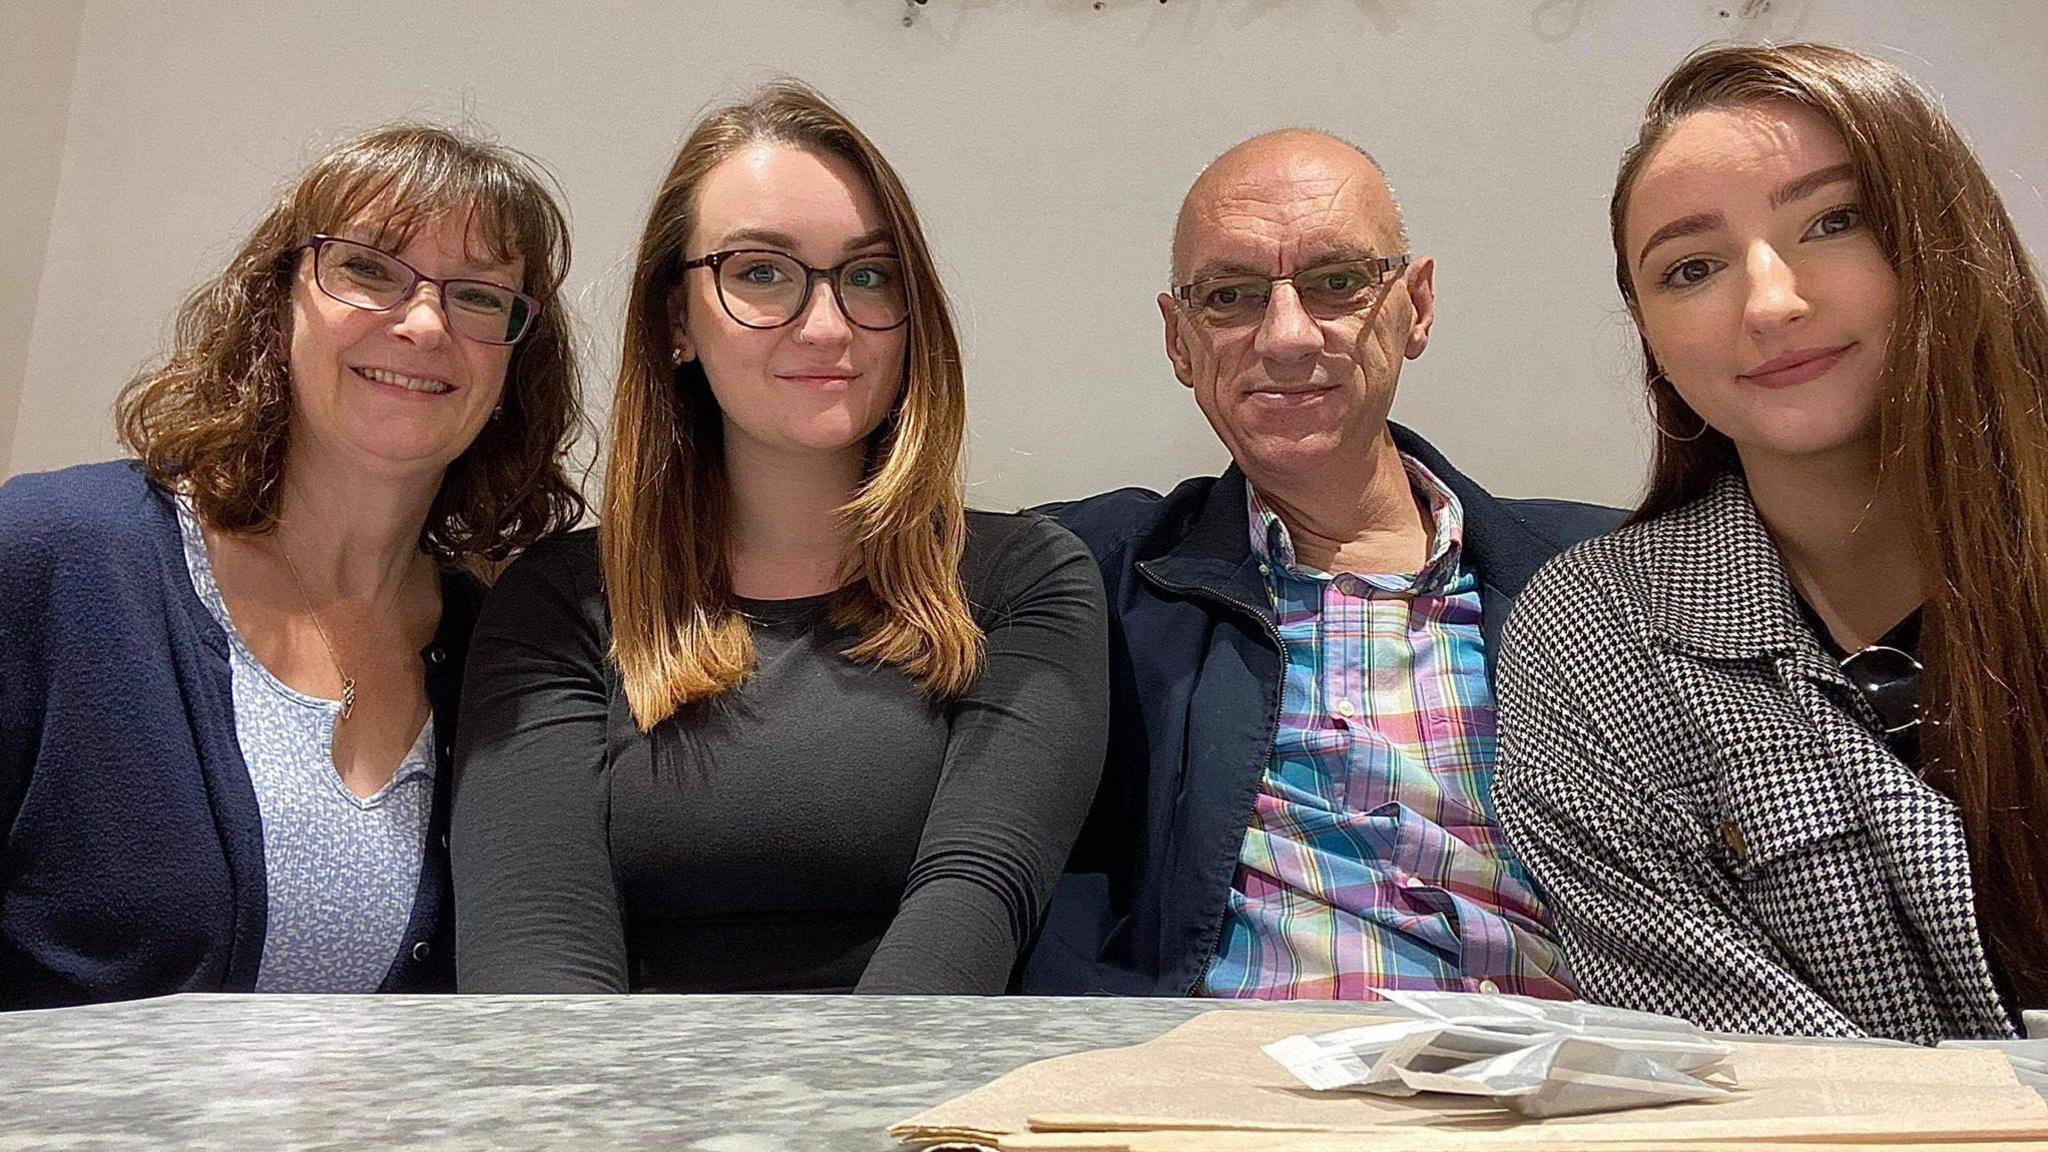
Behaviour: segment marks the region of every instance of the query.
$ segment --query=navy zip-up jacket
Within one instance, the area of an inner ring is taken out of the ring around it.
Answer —
[[[255,985],[266,930],[267,887],[259,807],[236,741],[227,638],[196,595],[185,562],[173,499],[130,460],[15,477],[0,487],[0,871],[0,1009],[46,1007],[192,991],[251,991]],[[482,587],[466,577],[444,576],[442,624],[420,659],[436,727],[437,775],[423,868],[401,951],[381,986],[384,991],[453,990],[453,930],[445,835],[459,678]]]
[[[1187,995],[1212,962],[1239,853],[1277,730],[1282,701],[1284,650],[1250,546],[1244,476],[1234,465],[1222,477],[1187,480],[1165,496],[1133,488],[1041,508],[1088,543],[1100,565],[1110,608],[1112,721],[1104,781],[1022,976],[1023,991],[1050,994]],[[1420,461],[1458,496],[1465,516],[1464,563],[1478,575],[1488,673],[1514,596],[1544,562],[1571,544],[1619,525],[1623,512],[1567,501],[1497,500],[1458,472],[1421,437],[1397,425],[1391,427],[1398,450]]]

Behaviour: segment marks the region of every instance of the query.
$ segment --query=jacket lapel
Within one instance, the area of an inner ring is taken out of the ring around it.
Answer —
[[[1171,549],[1155,557],[1138,559],[1136,566],[1151,583],[1180,594],[1203,594],[1226,601],[1271,626],[1272,614],[1263,577],[1258,572],[1250,545],[1246,477],[1233,463],[1210,489],[1185,534]]]
[[[1560,551],[1560,544],[1538,533],[1510,508],[1461,473],[1426,440],[1405,426],[1389,424],[1398,451],[1419,461],[1458,497],[1464,517],[1463,567],[1474,573],[1479,583],[1483,653],[1489,684],[1493,682],[1502,633],[1516,597],[1539,568]]]

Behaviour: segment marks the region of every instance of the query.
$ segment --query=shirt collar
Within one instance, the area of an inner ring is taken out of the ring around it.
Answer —
[[[1383,591],[1415,595],[1435,594],[1450,586],[1459,575],[1464,536],[1463,509],[1456,494],[1413,456],[1400,455],[1412,491],[1425,502],[1432,520],[1431,554],[1418,572],[1395,574],[1364,574]],[[1262,565],[1282,569],[1302,578],[1328,581],[1334,576],[1299,564],[1284,522],[1248,481],[1246,486],[1249,535],[1254,558]]]

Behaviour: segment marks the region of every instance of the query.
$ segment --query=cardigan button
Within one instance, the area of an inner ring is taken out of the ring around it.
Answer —
[[[416,942],[411,951],[411,956],[416,961],[425,961],[430,954],[431,949],[426,941]]]
[[[1731,821],[1724,821],[1719,824],[1718,830],[1724,844],[1738,863],[1746,863],[1748,858],[1746,839],[1739,826]]]

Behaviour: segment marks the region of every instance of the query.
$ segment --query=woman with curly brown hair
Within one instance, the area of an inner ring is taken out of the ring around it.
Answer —
[[[968,511],[959,470],[966,402],[959,347],[933,261],[904,187],[872,142],[813,91],[782,83],[701,120],[673,162],[649,216],[636,265],[615,400],[602,528],[543,543],[507,571],[479,622],[465,707],[453,855],[463,991],[599,992],[768,990],[984,993],[1003,991],[1078,831],[1101,770],[1107,719],[1105,615],[1100,578],[1083,544],[1047,518]]]
[[[573,524],[584,510],[560,463],[580,416],[570,333],[557,295],[570,258],[565,218],[533,165],[519,154],[433,127],[400,125],[367,134],[318,160],[258,225],[225,271],[186,301],[167,362],[130,382],[119,401],[120,434],[138,458],[14,478],[0,493],[0,1007],[47,1006],[184,991],[404,991],[452,986],[452,932],[445,834],[459,681],[484,573],[541,534]]]

